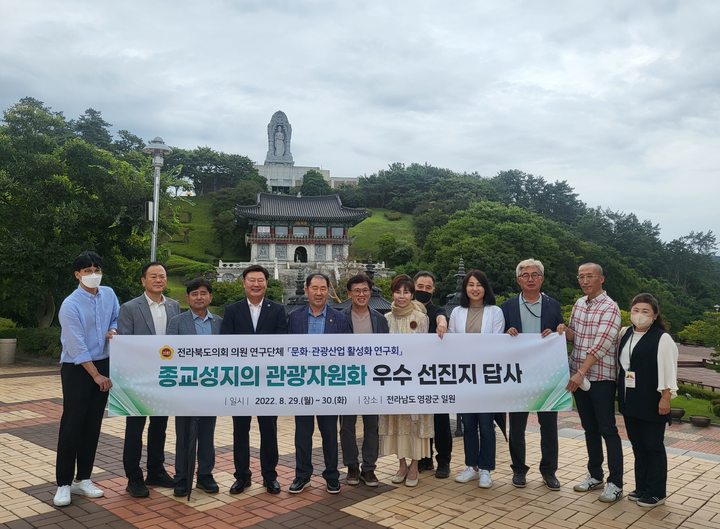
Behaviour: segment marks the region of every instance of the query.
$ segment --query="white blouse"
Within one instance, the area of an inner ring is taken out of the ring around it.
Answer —
[[[658,344],[657,360],[658,368],[658,385],[657,389],[659,393],[666,389],[670,389],[672,397],[677,396],[677,374],[678,348],[671,336],[667,333],[663,333]],[[645,335],[645,332],[634,331],[631,339],[628,339],[620,353],[620,363],[626,372],[630,369],[630,359],[632,352],[630,348],[631,344],[633,350],[642,337]],[[625,333],[621,332],[621,337]]]
[[[493,333],[498,334],[504,332],[505,322],[502,310],[497,305],[489,305],[484,307],[482,320],[481,333]],[[465,333],[468,312],[468,308],[458,306],[452,311],[448,326],[448,333]]]

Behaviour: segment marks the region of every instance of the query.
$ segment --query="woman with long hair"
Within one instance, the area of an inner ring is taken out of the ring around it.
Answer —
[[[462,285],[460,306],[455,308],[450,317],[448,333],[494,333],[499,334],[504,332],[505,322],[502,310],[496,306],[495,297],[486,274],[480,270],[475,269],[467,272]],[[495,470],[496,444],[493,413],[462,413],[464,429],[463,436],[466,468],[455,477],[455,481],[464,483],[477,478],[479,488],[488,488],[492,487],[491,471]]]

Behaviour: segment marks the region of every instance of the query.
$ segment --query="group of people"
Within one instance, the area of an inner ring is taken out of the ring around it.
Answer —
[[[542,292],[545,271],[542,262],[528,258],[515,267],[521,293],[498,306],[487,275],[478,269],[469,271],[463,281],[460,304],[448,317],[443,308],[432,303],[436,277],[424,270],[412,278],[402,273],[392,278],[392,308],[385,316],[368,306],[374,285],[366,274],[355,275],[346,282],[351,305],[342,312],[328,305],[330,278],[321,272],[310,273],[304,283],[308,303],[287,316],[284,306],[265,298],[269,272],[259,264],[247,267],[242,274],[246,297],[225,307],[223,318],[207,310],[212,301],[212,285],[204,279],[192,280],[186,287],[188,311],[180,312],[179,302],[166,297],[167,271],[159,261],[147,264],[140,272],[144,293],[121,306],[111,288],[101,286],[102,258],[93,252],[84,252],[73,262],[78,288],[65,299],[60,310],[63,411],[58,439],[55,506],[69,505],[73,494],[99,498],[104,493],[90,478],[109,389],[109,342],[114,335],[234,334],[434,333],[441,339],[447,333],[564,334],[572,345],[568,390],[574,393],[585,436],[588,455],[588,474],[573,490],[581,492],[604,488],[599,500],[612,503],[623,496],[623,455],[613,407],[617,395],[635,457],[635,490],[627,496],[646,508],[665,502],[667,467],[663,438],[672,395],[676,393],[677,348],[664,328],[657,301],[649,294],[641,294],[631,301],[631,326],[621,330],[619,306],[603,291],[604,276],[601,266],[590,262],[579,266],[578,282],[585,295],[576,301],[566,325],[558,302]],[[295,416],[296,472],[288,491],[298,495],[309,485],[312,474],[312,439],[316,421],[321,435],[326,489],[331,495],[341,491],[338,446],[338,425],[347,485],[379,486],[375,465],[380,455],[397,455],[399,468],[390,482],[415,487],[422,471],[435,470],[435,478],[449,478],[451,471],[452,437],[449,414],[418,414],[410,415],[363,415],[363,442],[358,448],[355,416]],[[194,485],[208,493],[218,493],[219,487],[213,476],[215,417],[175,417],[176,455],[174,478],[166,471],[164,455],[168,417],[126,417],[123,460],[128,492],[132,497],[148,497],[148,485],[173,488],[175,496],[185,496]],[[496,458],[496,439],[492,413],[463,413],[465,466],[454,479],[459,482],[477,481],[480,488],[491,488]],[[547,489],[559,491],[557,412],[538,412],[541,442],[540,474]],[[270,494],[279,494],[277,416],[259,416],[262,484]],[[251,483],[249,431],[252,417],[233,416],[234,482],[228,492],[240,495]],[[514,487],[525,487],[527,474],[525,434],[528,412],[509,413],[509,445]],[[197,476],[187,475],[188,433],[193,422],[197,420]],[[146,475],[141,469],[142,437],[148,421]],[[602,439],[606,445],[609,475],[604,483]],[[432,462],[433,444],[437,466]]]

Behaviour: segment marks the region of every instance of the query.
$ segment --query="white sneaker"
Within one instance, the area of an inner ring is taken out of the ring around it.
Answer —
[[[104,491],[96,486],[90,479],[86,479],[80,481],[74,480],[70,488],[70,492],[74,494],[85,496],[91,498],[98,498],[104,496]]]
[[[479,477],[478,486],[481,488],[485,488],[487,489],[492,487],[492,481],[491,476],[489,470],[479,470]]]
[[[466,467],[466,469],[461,472],[455,477],[455,481],[461,483],[466,483],[479,478],[479,472],[471,467]]]
[[[60,507],[66,506],[71,504],[71,485],[66,485],[64,486],[59,486],[53,500],[53,505]]]
[[[592,490],[599,489],[602,485],[602,481],[598,480],[594,478],[589,474],[587,474],[584,479],[573,487],[573,490],[577,492],[586,492]]]
[[[622,498],[623,494],[622,489],[618,487],[614,484],[608,481],[602,493],[599,498],[600,502],[612,503]]]

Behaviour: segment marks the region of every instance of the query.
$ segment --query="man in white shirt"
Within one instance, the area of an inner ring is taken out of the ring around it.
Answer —
[[[174,480],[166,471],[164,465],[164,450],[168,417],[150,416],[147,447],[147,479],[144,478],[140,464],[142,453],[142,438],[146,420],[144,416],[126,417],[126,426],[123,451],[123,463],[128,482],[126,489],[131,496],[139,498],[150,496],[146,485],[152,485],[170,488],[174,488]],[[145,293],[121,305],[118,321],[118,333],[122,335],[165,335],[169,321],[180,312],[179,304],[176,300],[165,297],[163,293],[167,285],[167,273],[164,265],[158,262],[145,264],[141,271],[141,281]]]

